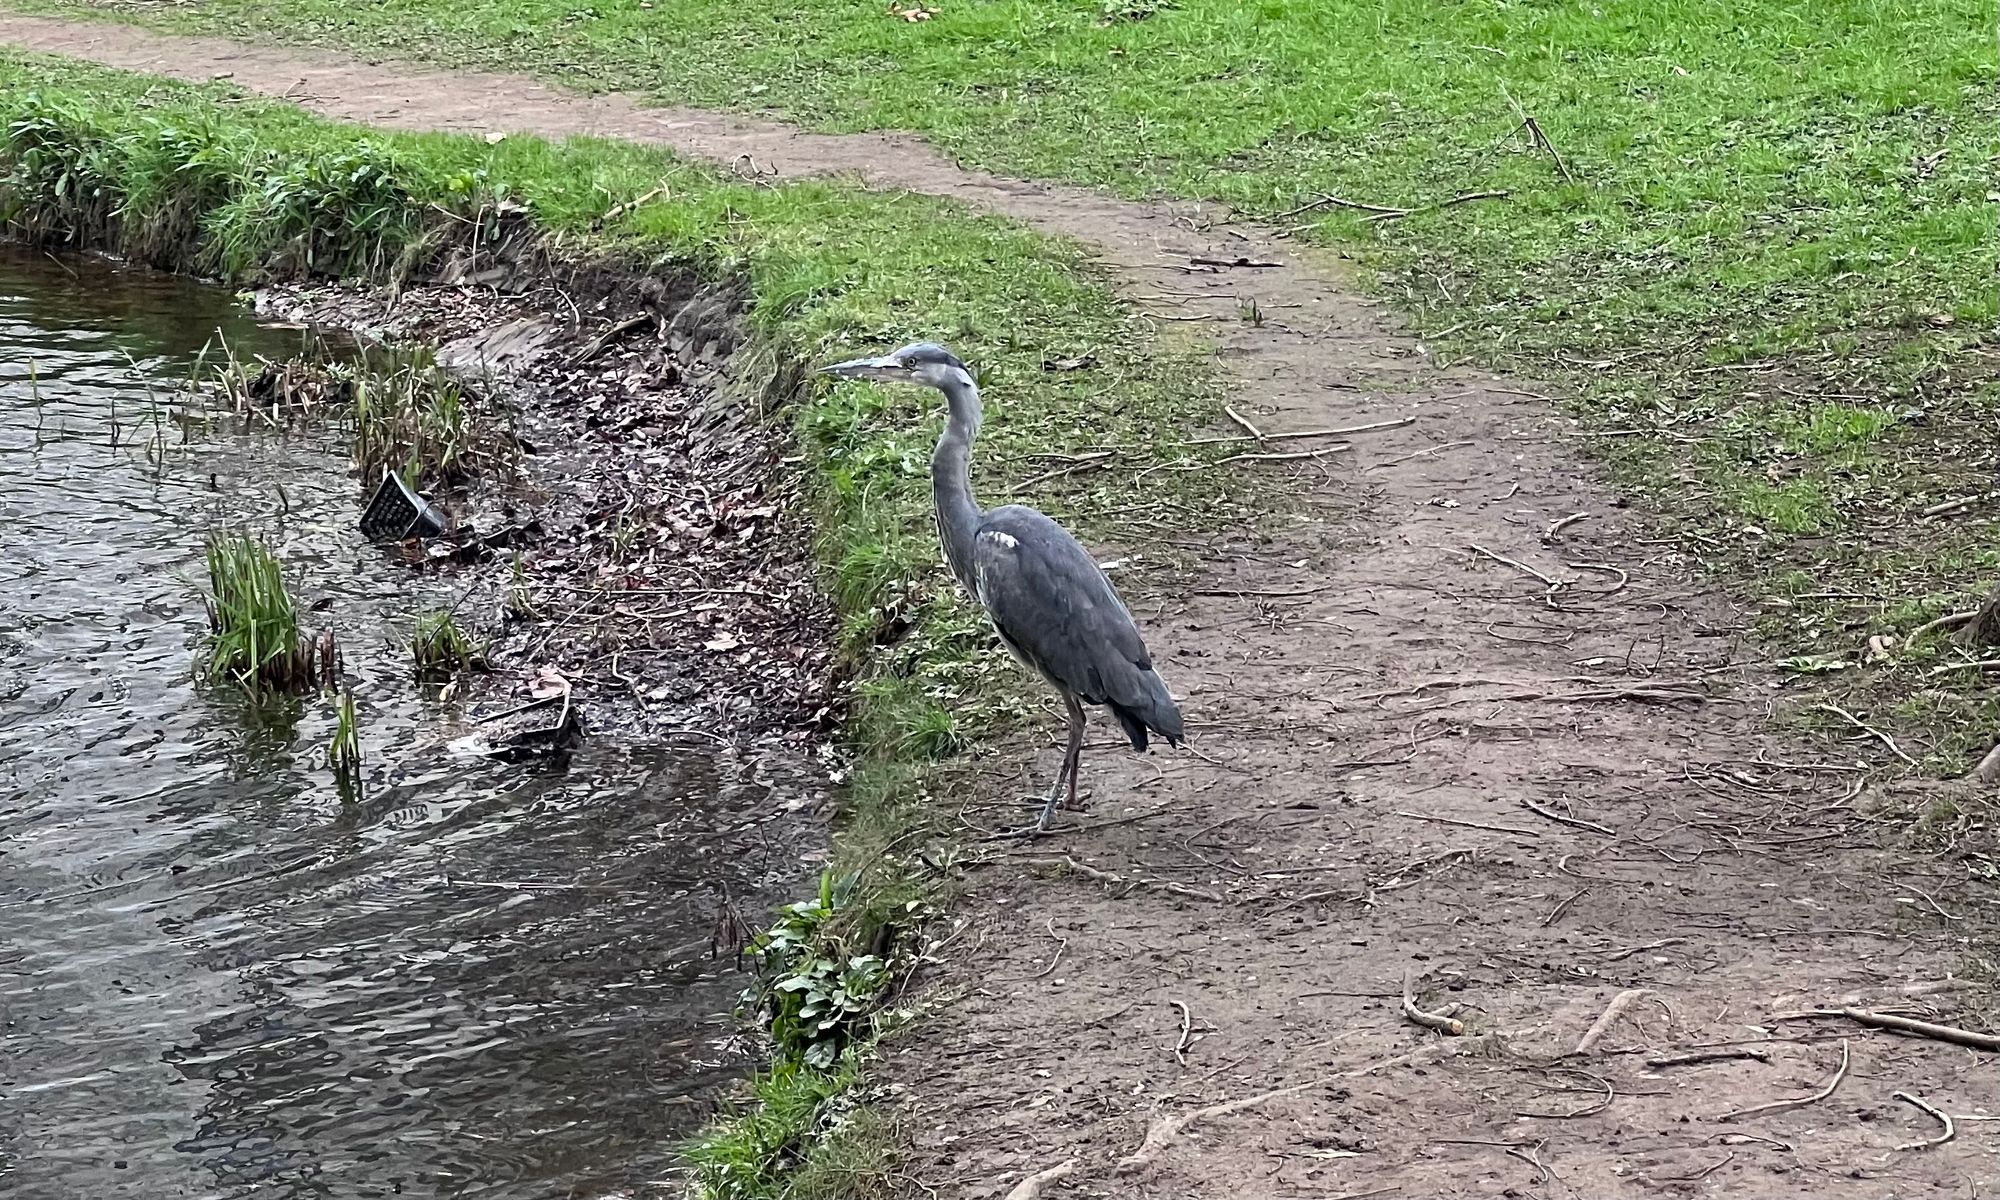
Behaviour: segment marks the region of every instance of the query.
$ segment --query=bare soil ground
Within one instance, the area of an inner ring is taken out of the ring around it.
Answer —
[[[1890,749],[1863,734],[1847,745],[1805,745],[1770,731],[1766,710],[1775,684],[1736,613],[1564,446],[1564,426],[1534,387],[1431,366],[1420,344],[1357,296],[1327,264],[1195,208],[1127,204],[1085,192],[962,172],[910,139],[809,135],[704,113],[565,95],[532,80],[394,69],[127,29],[0,18],[0,39],[113,65],[241,85],[331,114],[395,127],[622,136],[781,174],[856,172],[872,184],[956,198],[1097,245],[1133,296],[1220,339],[1238,410],[1269,433],[1392,422],[1345,438],[1349,448],[1266,466],[1308,499],[1308,518],[1271,540],[1246,531],[1217,545],[1188,595],[1133,597],[1169,682],[1185,695],[1193,750],[1135,758],[1099,734],[1085,753],[1094,810],[1033,845],[986,842],[941,972],[945,1007],[892,1049],[889,1070],[913,1148],[907,1176],[943,1196],[1033,1195],[1023,1181],[1074,1164],[1039,1187],[1051,1196],[1975,1197],[2000,1193],[2000,1123],[1956,1120],[1953,1137],[1904,1093],[1958,1116],[2000,1113],[1992,1055],[1799,1012],[1838,1003],[1978,1022],[1976,990],[1955,975],[1971,924],[1953,899],[1965,864],[1906,856],[1872,817]],[[968,814],[1009,827],[1019,769],[1046,780],[1056,750],[1009,762],[996,795]],[[1457,1039],[1404,1015],[1402,988],[1426,1011],[1456,1005]],[[1324,439],[1244,447],[1272,455],[1327,445]],[[1743,1113],[1838,1084],[1805,1106]]]

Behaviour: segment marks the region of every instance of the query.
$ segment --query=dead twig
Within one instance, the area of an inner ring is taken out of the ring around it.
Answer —
[[[1354,201],[1328,194],[1291,209],[1272,214],[1264,220],[1271,222],[1295,216],[1324,207],[1338,207],[1384,215],[1407,215],[1411,210]]]
[[[1610,828],[1595,822],[1563,815],[1538,804],[1530,799],[1522,798],[1522,804],[1528,809],[1546,818],[1562,824],[1593,831],[1608,836],[1616,836],[1616,832]]]
[[[1912,645],[1927,635],[1940,630],[1955,629],[1968,623],[1977,615],[1975,609],[1949,613],[1924,623],[1910,631],[1903,639],[1905,646]]]
[[[1688,939],[1684,937],[1671,937],[1624,949],[1602,956],[1602,961],[1607,963],[1621,961],[1643,952],[1686,943]]]
[[[1845,1078],[1851,1061],[1849,1042],[1844,1038],[1841,1043],[1841,1056],[1839,1065],[1835,1073],[1823,1088],[1807,1097],[1776,1101],[1723,1114],[1718,1119],[1724,1122],[1732,1122],[1756,1116],[1768,1115],[1804,1107],[1824,1100],[1831,1096]]]
[[[1028,978],[1033,979],[1045,978],[1055,970],[1068,946],[1069,938],[1054,933],[1052,918],[1045,923],[1050,936],[1060,942],[1050,962],[1045,968]]]
[[[1043,1169],[1026,1177],[1006,1194],[1005,1200],[1038,1200],[1045,1186],[1060,1180],[1072,1173],[1078,1164],[1078,1159],[1071,1158],[1056,1166]]]
[[[1267,440],[1264,432],[1230,406],[1224,405],[1224,413],[1229,419],[1247,431],[1251,438],[1260,443]]]
[[[1314,1080],[1306,1083],[1285,1087],[1155,1120],[1149,1127],[1140,1147],[1131,1154],[1119,1160],[1117,1166],[1121,1171],[1130,1172],[1145,1168],[1164,1152],[1181,1133],[1201,1122],[1247,1109],[1284,1097],[1322,1086],[1323,1080]]]
[[[1561,917],[1576,901],[1589,892],[1589,886],[1577,890],[1564,899],[1539,922],[1540,926],[1545,928],[1551,925]]]
[[[1402,810],[1396,810],[1395,815],[1411,819],[1535,838],[1541,837],[1540,831],[1523,827],[1492,824],[1470,821]]]
[[[1410,417],[1373,422],[1351,426],[1295,431],[1286,431],[1267,433],[1261,436],[1245,435],[1222,435],[1191,439],[1180,444],[1187,446],[1234,443],[1249,441],[1268,442],[1341,436],[1407,426],[1416,423],[1417,417]]]
[[[1478,544],[1470,544],[1470,549],[1478,554],[1527,574],[1539,580],[1551,591],[1563,586],[1561,582],[1530,566],[1517,560],[1497,553]]]
[[[1454,1018],[1438,1013],[1432,1013],[1419,1008],[1415,1002],[1412,989],[1413,985],[1412,972],[1406,969],[1401,1000],[1403,1015],[1412,1022],[1423,1027],[1438,1031],[1452,1037],[1462,1036],[1464,1029],[1463,1023]]]
[[[1907,764],[1913,767],[1919,766],[1918,762],[1899,747],[1891,736],[1878,729],[1867,724],[1850,711],[1836,704],[1828,703],[1814,706],[1817,711],[1824,711],[1843,718],[1858,730],[1867,734],[1884,744],[1890,751]]]
[[[1191,1033],[1191,1014],[1188,1006],[1180,1000],[1171,1000],[1170,1003],[1179,1010],[1181,1015],[1180,1034],[1173,1051],[1176,1060],[1183,1068],[1187,1065],[1185,1055],[1190,1043]]]
[[[1575,1056],[1590,1055],[1618,1018],[1637,1001],[1651,994],[1649,989],[1628,989],[1617,994],[1597,1020],[1582,1036],[1571,1053]]]
[[[2000,1035],[1981,1033],[1961,1028],[1853,1007],[1847,1007],[1837,1010],[1830,1010],[1824,1015],[1838,1015],[1863,1025],[1927,1038],[1982,1050],[2000,1052]]]
[[[1754,1047],[1720,1047],[1706,1050],[1694,1050],[1651,1057],[1644,1060],[1647,1066],[1659,1068],[1699,1064],[1708,1062],[1747,1059],[1768,1063],[1770,1059],[1769,1051]]]
[[[1506,198],[1511,195],[1510,191],[1502,189],[1457,194],[1445,200],[1422,205],[1409,211],[1377,213],[1363,219],[1372,222],[1383,222],[1397,220],[1407,216],[1430,212],[1464,203],[1488,199]]]
[[[1061,858],[1031,859],[1023,861],[1022,865],[1031,868],[1062,869],[1104,883],[1167,891],[1173,894],[1219,904],[1224,902],[1222,897],[1213,892],[1164,880],[1124,877],[1077,862],[1073,858],[1066,856]]]
[[[1893,1098],[1906,1102],[1924,1111],[1942,1124],[1942,1131],[1937,1137],[1898,1144],[1892,1148],[1898,1151],[1926,1149],[1943,1144],[1955,1138],[1956,1128],[1952,1116],[1930,1104],[1920,1097],[1908,1092],[1898,1090],[1892,1093]]]
[[[1730,1163],[1735,1157],[1734,1151],[1727,1151],[1723,1159],[1693,1174],[1672,1176],[1655,1176],[1651,1177],[1655,1182],[1697,1182],[1701,1180]]]
[[[1587,512],[1575,512],[1559,519],[1549,525],[1542,538],[1545,543],[1554,542],[1565,528],[1575,523],[1589,518],[1591,514]]]

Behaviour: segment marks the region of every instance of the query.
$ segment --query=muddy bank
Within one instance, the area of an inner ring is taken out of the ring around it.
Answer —
[[[746,980],[715,932],[729,905],[755,924],[824,856],[829,622],[813,588],[801,507],[779,440],[673,358],[671,342],[583,310],[514,361],[481,402],[516,406],[520,475],[436,496],[471,528],[524,530],[488,557],[431,556],[445,541],[390,548],[366,542],[354,527],[363,496],[339,438],[306,426],[278,432],[145,416],[185,406],[179,390],[219,326],[239,355],[288,356],[303,332],[257,326],[219,290],[110,263],[0,246],[0,469],[10,517],[31,528],[0,591],[0,928],[0,1086],[23,1101],[0,1143],[0,1189],[31,1197],[146,1191],[200,1196],[665,1194],[677,1151],[759,1058],[728,1015]],[[275,548],[312,628],[337,629],[360,712],[365,782],[358,802],[341,801],[322,766],[328,707],[311,697],[261,713],[191,679],[202,631],[201,540],[213,528],[248,530]],[[448,343],[548,313],[528,298],[420,287],[395,295],[313,289],[268,293],[263,306]],[[450,743],[481,710],[507,706],[543,667],[572,680],[588,732],[568,757],[505,763],[453,753]],[[406,640],[413,617],[457,604],[468,626],[495,636],[491,669],[448,695],[413,678]]]

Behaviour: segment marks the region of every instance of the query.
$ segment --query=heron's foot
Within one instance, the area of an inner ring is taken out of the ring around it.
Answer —
[[[1073,799],[1065,797],[1060,807],[1069,811],[1083,812],[1089,810],[1091,794],[1087,789]]]

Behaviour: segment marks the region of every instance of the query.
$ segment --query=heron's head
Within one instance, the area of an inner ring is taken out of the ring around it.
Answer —
[[[927,341],[906,346],[887,355],[855,359],[822,367],[822,372],[844,378],[913,384],[941,389],[951,382],[971,383],[972,376],[965,364],[942,346]]]

